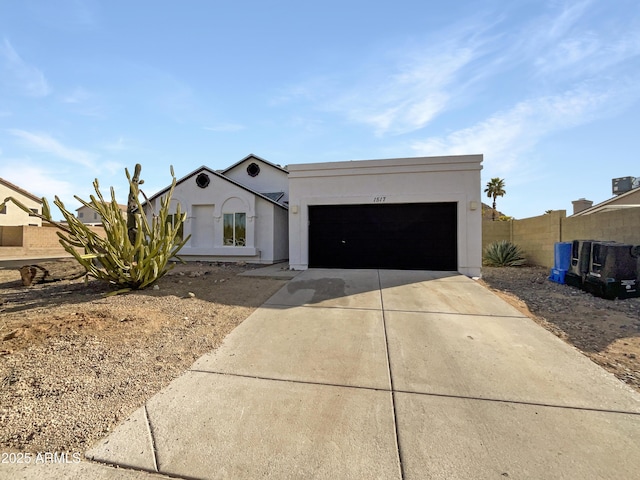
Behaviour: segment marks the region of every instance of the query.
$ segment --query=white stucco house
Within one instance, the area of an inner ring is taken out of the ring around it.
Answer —
[[[42,213],[42,208],[43,204],[42,199],[10,182],[0,177],[0,204],[6,197],[13,197],[35,213]],[[12,202],[8,202],[4,207],[0,208],[0,226],[42,226],[42,220],[38,217],[28,214]]]
[[[205,166],[200,167],[177,181],[171,202],[187,214],[183,235],[191,235],[190,239],[179,253],[184,260],[229,261],[245,261],[251,263],[271,264],[288,259],[288,171],[255,155],[250,155],[222,171],[215,171]],[[160,199],[169,191],[168,187],[149,198],[145,210],[160,210]]]
[[[482,155],[464,155],[289,165],[289,261],[291,269],[304,269],[312,267],[410,269],[456,271],[471,277],[480,276],[482,251],[481,184],[480,176]]]
[[[242,260],[255,263],[273,263],[289,259],[290,268],[297,270],[312,268],[372,268],[456,271],[472,277],[480,276],[482,258],[481,155],[446,156],[299,164],[280,167],[254,155],[250,155],[225,170],[217,172],[203,166],[178,181],[172,200],[188,213],[183,235],[191,234],[191,238],[180,254],[185,260]],[[167,188],[150,198],[149,203],[156,209]]]

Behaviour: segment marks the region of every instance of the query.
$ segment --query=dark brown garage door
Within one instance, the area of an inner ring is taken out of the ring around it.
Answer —
[[[324,205],[309,207],[309,267],[342,268],[417,269],[447,271],[457,271],[457,203],[417,203],[411,204]]]

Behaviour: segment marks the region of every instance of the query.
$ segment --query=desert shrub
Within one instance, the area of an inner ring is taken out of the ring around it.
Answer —
[[[515,266],[522,266],[527,262],[523,252],[518,245],[517,245],[505,240],[501,240],[490,244],[486,248],[484,252],[483,259],[484,265],[496,267]]]
[[[169,221],[169,205],[176,183],[176,179],[171,167],[172,183],[168,192],[161,200],[159,212],[151,214],[151,221],[148,220],[139,196],[141,193],[137,185],[144,183],[139,178],[141,166],[137,164],[132,178],[125,168],[130,187],[127,215],[123,215],[115,197],[114,189],[111,187],[111,200],[107,201],[100,191],[97,178],[93,183],[96,195],[90,195],[90,201],[86,201],[76,196],[76,200],[99,214],[102,220],[105,233],[104,237],[97,234],[66,209],[62,201],[56,195],[54,203],[60,210],[66,222],[57,222],[53,220],[48,202],[43,198],[43,213],[35,215],[58,228],[57,234],[64,249],[74,257],[86,270],[88,275],[109,283],[117,289],[112,293],[118,293],[145,288],[152,285],[174,266],[168,261],[173,258],[180,259],[176,256],[189,238],[180,239],[180,230],[186,216],[180,209],[179,204],[173,221]],[[33,214],[29,209],[14,198],[8,197],[0,206],[10,201],[28,213]]]

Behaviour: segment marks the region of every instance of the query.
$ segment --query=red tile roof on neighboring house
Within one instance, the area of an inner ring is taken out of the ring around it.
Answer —
[[[38,197],[31,193],[0,177],[0,182],[9,188],[27,197],[36,202],[42,203],[42,198]],[[0,199],[1,201],[5,199]]]

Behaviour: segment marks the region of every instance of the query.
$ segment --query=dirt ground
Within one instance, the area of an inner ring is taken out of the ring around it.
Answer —
[[[0,270],[0,451],[45,452],[83,452],[152,396],[184,371],[201,355],[217,347],[228,333],[284,284],[286,280],[237,276],[240,272],[253,268],[249,265],[194,263],[177,267],[159,282],[158,288],[111,297],[104,297],[109,288],[97,281],[66,281],[23,287],[17,269]],[[506,268],[484,268],[481,282],[622,380],[640,391],[640,299],[608,301],[546,280],[547,270],[535,267]]]
[[[85,280],[65,281],[23,287],[17,269],[0,269],[0,451],[43,452],[83,452],[152,396],[187,369],[197,358],[218,346],[227,334],[285,284],[287,280],[237,276],[241,272],[255,267],[230,264],[193,263],[185,265],[180,264],[157,283],[160,288],[107,297],[108,285],[94,280],[85,285]]]

